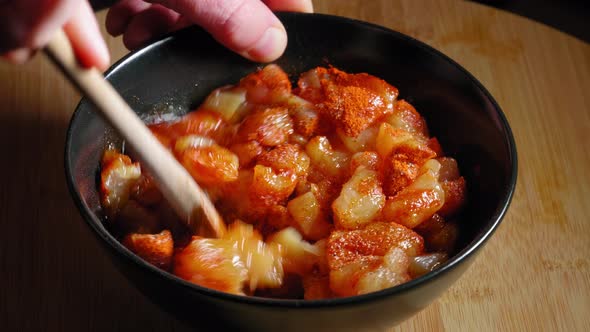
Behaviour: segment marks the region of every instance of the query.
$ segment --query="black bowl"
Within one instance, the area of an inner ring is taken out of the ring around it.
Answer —
[[[515,144],[507,121],[500,108],[483,86],[462,67],[436,50],[407,36],[378,26],[339,17],[303,14],[280,14],[290,36],[287,51],[277,62],[293,77],[316,66],[330,64],[349,72],[367,72],[384,79],[399,88],[402,97],[410,101],[425,117],[433,135],[438,137],[446,152],[457,159],[467,181],[470,200],[460,222],[463,231],[459,250],[446,264],[437,270],[402,285],[366,295],[339,299],[309,301],[301,300],[283,300],[235,296],[191,284],[144,262],[119,243],[102,224],[96,181],[100,155],[109,136],[108,128],[85,98],[81,101],[71,121],[66,142],[65,161],[69,188],[82,215],[121,272],[149,298],[177,317],[196,327],[207,327],[211,322],[242,330],[297,331],[324,330],[338,331],[392,326],[421,310],[448,288],[465,270],[498,226],[509,205],[516,183],[517,164]],[[199,28],[190,28],[169,36],[127,56],[112,67],[106,76],[137,112],[143,114],[157,108],[167,107],[176,112],[185,112],[198,105],[213,88],[236,82],[259,66],[226,50]]]

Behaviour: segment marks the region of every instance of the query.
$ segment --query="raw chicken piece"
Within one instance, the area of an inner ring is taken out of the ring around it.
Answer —
[[[381,189],[381,182],[379,181],[377,172],[362,167],[358,167],[349,181],[343,185],[341,193],[333,202],[332,207],[335,225],[340,228],[353,229],[361,227],[370,222],[379,215],[385,203],[386,198]]]
[[[149,263],[164,270],[169,270],[171,266],[174,248],[173,238],[169,230],[164,230],[157,234],[144,234],[132,233],[127,235],[123,240],[123,245]]]
[[[128,156],[121,154],[114,150],[106,150],[103,156],[101,167],[101,203],[107,217],[114,218],[127,202],[131,194],[131,190],[141,175],[141,171],[139,163],[132,163]]]
[[[248,277],[248,272],[243,261],[241,260],[240,253],[234,242],[227,239],[211,239],[195,236],[187,246],[174,255],[173,273],[181,278],[202,286],[233,294],[244,294],[243,290],[243,286]]]
[[[337,296],[351,296],[392,286],[398,282],[409,281],[407,271],[409,258],[424,253],[424,242],[421,236],[404,226],[393,223],[374,222],[362,229],[347,231],[334,231],[329,238],[327,245],[327,258],[330,271],[330,287]]]
[[[264,108],[256,109],[245,117],[238,129],[235,139],[238,142],[247,142],[252,140],[256,140],[263,146],[273,147],[287,142],[289,137],[293,132],[293,125],[287,109],[282,107],[276,107],[272,108]]]
[[[382,216],[384,220],[398,223],[410,228],[415,227],[429,218],[443,206],[445,199],[445,193],[438,181],[438,176],[440,165],[437,160],[431,159],[421,168],[421,174],[411,185],[405,188],[392,198],[388,199],[383,210]]]

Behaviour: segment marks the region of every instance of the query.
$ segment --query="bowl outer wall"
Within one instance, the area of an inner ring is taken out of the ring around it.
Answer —
[[[471,262],[476,251],[480,249],[499,224],[510,202],[516,182],[516,150],[509,126],[497,103],[475,78],[450,59],[430,47],[402,34],[370,24],[334,16],[282,13],[280,17],[289,32],[289,44],[284,56],[276,62],[292,76],[319,65],[332,65],[350,72],[367,72],[384,79],[399,88],[402,97],[410,101],[426,118],[433,135],[438,137],[447,153],[458,159],[462,173],[468,181],[471,200],[464,215],[462,249],[442,268],[408,283],[379,292],[351,298],[320,301],[275,300],[239,297],[214,291],[190,284],[146,264],[121,245],[109,234],[100,221],[100,206],[96,188],[97,168],[106,137],[110,137],[108,127],[93,111],[87,100],[83,99],[78,107],[69,127],[65,153],[67,180],[74,199],[83,216],[122,272],[145,294],[164,308],[181,318],[197,324],[204,324],[205,317],[214,317],[216,312],[223,312],[226,323],[238,323],[256,330],[288,329],[284,322],[293,322],[297,329],[318,327],[347,328],[386,326],[404,319],[423,308],[452,284]],[[234,83],[259,66],[226,50],[199,28],[189,28],[152,44],[127,56],[112,67],[106,76],[139,114],[146,114],[156,109],[184,113],[197,106],[211,90],[222,85]],[[195,307],[220,309],[205,315],[182,309]]]

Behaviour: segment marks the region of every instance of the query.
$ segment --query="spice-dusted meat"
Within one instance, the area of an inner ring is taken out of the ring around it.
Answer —
[[[118,213],[126,204],[131,194],[131,190],[141,175],[141,169],[139,163],[132,163],[128,156],[121,154],[114,150],[107,150],[103,155],[101,166],[101,203],[108,217],[114,218]]]
[[[420,135],[425,137],[428,136],[428,129],[424,119],[411,104],[404,100],[400,100],[395,103],[394,110],[392,114],[386,117],[385,121],[390,124],[394,128],[403,130],[416,135]]]
[[[166,147],[180,137],[191,135],[197,135],[211,138],[220,144],[224,143],[230,133],[228,124],[223,119],[221,115],[216,112],[208,110],[202,110],[198,112],[191,112],[179,119],[170,123],[164,122],[151,125],[150,130],[159,138],[161,142],[167,142]]]
[[[395,100],[398,94],[398,90],[382,80],[367,74],[349,74],[334,68],[324,68],[318,67],[302,77],[298,82],[300,96],[315,103],[322,115],[328,118],[348,136],[355,137],[377,120],[385,115],[393,112]]]
[[[358,295],[393,287],[439,267],[454,251],[460,228],[457,221],[467,198],[466,181],[461,175],[456,160],[445,155],[436,137],[430,137],[425,120],[410,103],[398,97],[397,89],[380,79],[368,74],[349,74],[334,68],[315,68],[300,75],[297,88],[292,90],[290,78],[278,65],[269,65],[243,78],[238,84],[215,89],[197,110],[173,121],[149,125],[152,131],[203,188],[229,226],[225,238],[209,239],[194,235],[175,214],[148,174],[142,172],[139,163],[116,151],[106,151],[102,162],[101,195],[104,210],[113,221],[108,224],[128,247],[149,262],[198,285],[236,294],[282,298],[319,299]]]
[[[244,142],[256,140],[263,146],[273,147],[287,142],[289,137],[293,132],[293,125],[287,109],[282,107],[275,107],[273,108],[265,108],[256,110],[247,116],[241,124],[237,133],[236,140],[240,142]]]
[[[343,185],[341,193],[333,202],[332,207],[334,218],[334,222],[337,227],[343,229],[355,229],[361,227],[375,219],[381,211],[385,203],[386,199],[381,187],[381,183],[377,172],[363,167],[359,167],[348,181]]]
[[[288,75],[277,65],[271,64],[258,71],[248,75],[240,81],[239,86],[247,90],[247,100],[252,103],[259,104],[274,104],[283,102],[291,96],[291,84]]]
[[[409,265],[409,258],[421,254],[424,249],[423,239],[418,234],[403,226],[393,223],[376,222],[368,225],[364,228],[350,231],[336,231],[331,234],[327,246],[327,255],[330,272],[330,286],[332,291],[339,296],[352,296],[393,286],[402,282],[409,280],[407,269]]]
[[[123,244],[130,250],[151,264],[167,271],[171,266],[174,248],[173,238],[169,230],[165,230],[157,234],[144,234],[132,233],[126,236],[123,240]]]
[[[189,148],[183,151],[179,157],[180,162],[189,172],[196,181],[207,186],[217,185],[224,182],[231,182],[237,180],[238,176],[239,160],[235,154],[227,149],[215,144],[214,145],[200,148]]]
[[[174,256],[173,273],[181,278],[202,286],[234,294],[244,294],[243,287],[247,279],[248,273],[244,263],[240,258],[240,253],[232,241],[225,239],[210,239],[199,237],[193,237],[191,242]]]
[[[438,180],[438,176],[440,167],[440,163],[434,159],[430,159],[421,169],[422,174],[410,185],[406,187],[393,197],[388,199],[383,209],[382,216],[383,220],[398,223],[410,228],[413,228],[429,218],[443,206],[445,201],[445,193]]]

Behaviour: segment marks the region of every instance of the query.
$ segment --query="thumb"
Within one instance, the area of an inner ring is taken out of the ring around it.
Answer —
[[[270,62],[280,57],[286,48],[287,40],[286,30],[270,9],[259,0],[228,0],[224,1],[212,0],[149,0],[148,2],[161,4],[179,13],[188,19],[204,28],[218,41],[230,49],[253,61]]]

